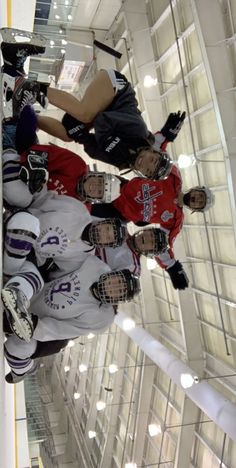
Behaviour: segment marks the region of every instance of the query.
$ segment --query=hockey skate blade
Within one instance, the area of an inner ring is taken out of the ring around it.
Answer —
[[[2,41],[3,41],[10,44],[21,43],[31,44],[35,46],[47,47],[46,46],[47,39],[44,36],[40,34],[13,28],[9,28],[5,27],[7,28],[0,28],[0,33],[2,37]]]
[[[16,302],[15,298],[13,294],[10,290],[4,289],[3,289],[1,293],[2,303],[3,301],[4,308],[7,314],[10,314],[15,322],[17,327],[18,332],[17,334],[15,329],[13,329],[13,331],[19,338],[24,340],[24,341],[28,342],[32,339],[33,332],[31,329],[29,323],[27,326],[26,321],[22,321],[19,317],[18,313],[16,311],[17,305],[16,307]]]

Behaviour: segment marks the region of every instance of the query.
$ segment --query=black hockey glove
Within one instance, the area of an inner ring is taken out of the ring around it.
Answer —
[[[86,124],[76,119],[67,113],[63,116],[62,120],[62,124],[64,127],[69,138],[81,144],[83,144],[85,138],[91,125]]]
[[[167,120],[161,130],[162,135],[170,142],[173,142],[177,136],[184,122],[184,121],[186,114],[187,113],[179,111],[176,113],[170,113],[167,119]]]
[[[22,181],[28,185],[29,190],[31,194],[41,191],[44,185],[48,179],[48,172],[47,168],[48,164],[48,153],[44,151],[31,151],[27,156],[25,165],[20,168],[19,176]]]
[[[173,287],[176,289],[183,290],[188,287],[189,281],[189,280],[183,268],[182,264],[178,261],[176,261],[174,265],[166,270],[169,275],[172,282]]]

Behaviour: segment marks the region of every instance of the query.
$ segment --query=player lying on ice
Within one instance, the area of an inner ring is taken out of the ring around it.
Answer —
[[[20,112],[27,103],[33,104],[36,100],[44,107],[47,100],[66,112],[61,122],[48,117],[38,116],[38,127],[50,134],[67,141],[74,140],[84,144],[85,150],[91,157],[113,165],[121,169],[135,169],[144,176],[155,179],[162,179],[168,176],[171,166],[171,161],[165,150],[167,143],[175,139],[184,121],[185,112],[171,113],[161,131],[155,135],[148,130],[139,110],[134,90],[124,75],[114,70],[101,70],[88,87],[82,100],[78,100],[73,96],[63,91],[51,88],[47,85],[32,81],[24,80],[24,61],[31,52],[24,43],[12,44],[6,41],[1,43],[1,48],[4,62],[3,73],[4,71],[3,81],[5,89],[5,117],[18,116]],[[95,133],[88,133],[93,126]],[[8,98],[13,92],[12,101]],[[16,76],[15,82],[11,80]]]
[[[41,281],[36,267],[31,262],[25,262],[24,273],[12,277],[7,283],[3,291],[3,299],[5,314],[5,324],[9,326],[7,331],[14,333],[8,337],[5,346],[5,356],[11,368],[11,373],[6,376],[6,380],[11,384],[23,379],[24,374],[32,372],[35,365],[33,356],[40,342],[73,338],[90,333],[98,334],[106,330],[113,322],[117,309],[117,305],[121,302],[132,300],[135,294],[139,292],[139,279],[128,270],[111,272],[110,267],[94,256],[88,256],[79,269],[65,275],[58,279],[48,282],[41,291],[35,291],[35,295],[31,301],[30,307],[26,294],[27,288],[35,288]]]

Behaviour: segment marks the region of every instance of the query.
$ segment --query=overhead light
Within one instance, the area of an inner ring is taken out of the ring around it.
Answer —
[[[196,160],[194,156],[193,155],[181,154],[180,154],[178,158],[178,167],[181,168],[187,168],[194,165],[196,162]]]
[[[68,348],[70,348],[74,346],[75,344],[76,343],[72,340],[69,340],[68,344],[67,345]]]
[[[60,18],[60,16],[59,15],[55,15],[55,19],[59,20]]]
[[[65,365],[67,366],[64,366],[64,371],[67,372],[70,370],[70,366],[69,365]]]
[[[152,270],[156,268],[157,264],[156,260],[152,258],[147,258],[146,262],[147,268],[148,270]]]
[[[161,431],[161,426],[156,424],[149,424],[148,427],[148,431],[150,436],[153,437],[159,434],[161,434],[162,430]]]
[[[188,373],[182,373],[180,377],[181,386],[185,389],[192,387],[194,383],[199,383],[199,378],[198,376],[194,376]]]
[[[144,78],[144,79],[143,83],[144,87],[149,88],[155,86],[157,83],[157,79],[152,77],[153,76],[147,75]]]
[[[113,374],[117,372],[118,370],[118,366],[115,364],[110,364],[108,368],[110,374]]]
[[[131,329],[135,328],[135,322],[134,320],[130,318],[127,318],[123,320],[122,326],[125,331],[131,330]]]
[[[62,45],[67,45],[67,41],[64,39],[61,40]]]
[[[76,400],[80,398],[81,396],[81,394],[77,392],[75,392],[74,395],[74,399]]]
[[[87,337],[89,340],[95,337],[96,336],[92,333],[89,333],[87,336]]]
[[[68,15],[67,19],[68,17],[68,20],[72,20],[73,19],[72,15]]]
[[[87,371],[87,365],[83,364],[80,364],[79,366],[79,370],[82,374],[83,373]]]
[[[69,5],[69,1],[67,0],[65,0],[65,6],[68,6]]]
[[[95,438],[97,434],[96,431],[89,430],[88,432],[88,436],[90,439]]]
[[[50,44],[51,46],[55,45],[55,42],[52,40],[50,40]]]
[[[106,405],[107,404],[103,401],[101,400],[97,402],[96,405],[97,411],[101,411],[105,409]]]
[[[57,5],[55,3],[53,7],[55,9],[57,9]]]
[[[63,32],[62,28],[61,30],[60,28],[59,33],[62,34]]]
[[[65,49],[61,49],[61,53],[64,55],[66,52],[66,50]]]
[[[125,464],[125,468],[137,468],[137,464],[133,462],[130,462]]]

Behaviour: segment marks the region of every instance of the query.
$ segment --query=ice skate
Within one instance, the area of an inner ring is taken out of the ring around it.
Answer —
[[[3,58],[4,63],[2,68],[2,72],[10,73],[10,74],[14,73],[17,75],[25,75],[24,66],[25,61],[28,56],[32,56],[42,54],[45,52],[46,40],[43,36],[37,34],[9,28],[2,28],[0,31],[3,38],[3,42],[1,42],[1,50]]]
[[[1,295],[4,307],[7,317],[10,326],[13,332],[21,339],[27,342],[29,342],[32,337],[34,331],[34,327],[31,315],[28,310],[29,302],[23,292],[13,285],[10,285],[2,290]]]
[[[30,370],[23,374],[16,374],[12,371],[8,373],[5,377],[6,382],[11,384],[15,384],[22,381],[27,377],[31,375],[35,375],[40,367],[39,362],[35,362],[33,366]]]
[[[47,107],[48,100],[44,94],[40,92],[40,84],[36,81],[25,80],[24,77],[18,77],[14,78],[4,73],[2,77],[2,84],[3,106],[3,116],[4,120],[6,120],[18,118],[21,112],[26,105],[33,105],[37,100],[43,108]]]

